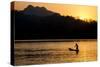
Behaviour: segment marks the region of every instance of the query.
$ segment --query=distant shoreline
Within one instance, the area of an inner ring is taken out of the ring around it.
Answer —
[[[76,42],[83,41],[94,41],[98,39],[39,39],[37,40],[14,40],[14,42],[71,42],[74,41],[72,42],[76,41],[74,42],[78,41]]]

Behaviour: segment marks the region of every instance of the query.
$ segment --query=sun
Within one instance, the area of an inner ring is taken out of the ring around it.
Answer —
[[[85,17],[81,16],[80,17],[81,20],[85,20]]]
[[[86,15],[81,15],[79,18],[79,19],[84,20],[88,20],[90,18]]]
[[[87,20],[90,19],[90,16],[84,13],[82,13],[79,15],[79,19],[83,20]]]

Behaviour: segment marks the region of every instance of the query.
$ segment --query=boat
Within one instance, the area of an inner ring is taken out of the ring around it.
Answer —
[[[75,49],[69,48],[68,47],[69,51],[79,51],[79,49]]]

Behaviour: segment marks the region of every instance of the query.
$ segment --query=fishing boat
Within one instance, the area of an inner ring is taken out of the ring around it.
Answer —
[[[69,51],[79,51],[79,49],[75,49],[69,48],[68,47]]]

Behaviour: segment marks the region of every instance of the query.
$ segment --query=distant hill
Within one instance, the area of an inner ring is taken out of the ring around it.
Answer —
[[[44,16],[46,16],[54,14],[54,12],[48,10],[44,7],[40,7],[36,6],[38,7],[32,7],[34,6],[30,5],[26,7],[23,11],[24,14],[31,15]]]
[[[39,39],[96,39],[97,37],[97,21],[93,20],[89,21],[85,21],[80,19],[75,19],[74,17],[70,16],[62,16],[58,13],[57,13],[50,11],[43,7],[34,7],[30,5],[28,6],[23,10],[21,11],[15,11],[17,10],[11,11],[11,19],[13,24],[15,28],[13,29],[15,29],[13,33],[14,35],[15,33],[15,39],[18,40]]]

